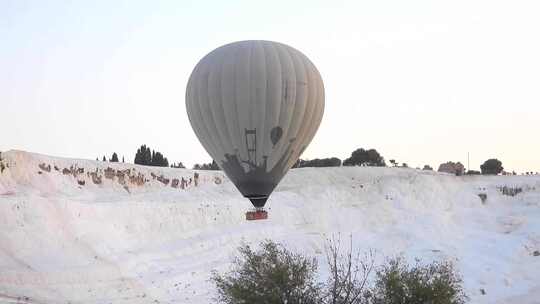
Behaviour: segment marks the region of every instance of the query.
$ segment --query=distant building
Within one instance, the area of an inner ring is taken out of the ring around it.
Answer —
[[[438,172],[443,172],[458,175],[463,175],[465,171],[464,165],[459,162],[455,163],[450,161],[449,162],[441,164],[438,169]]]

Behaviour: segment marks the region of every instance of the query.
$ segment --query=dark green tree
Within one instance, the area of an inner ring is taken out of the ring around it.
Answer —
[[[103,156],[102,161],[105,161],[103,162],[107,161],[105,156]]]
[[[410,266],[401,258],[396,258],[390,260],[376,271],[375,285],[372,291],[372,296],[371,303],[376,304],[407,304],[426,303],[449,304],[462,304],[466,302],[467,298],[463,291],[461,278],[454,268],[453,264],[449,262],[434,262],[428,265],[421,265],[417,259],[416,265]]]
[[[367,150],[361,148],[352,152],[351,157],[347,158],[343,163],[344,166],[359,166],[363,165],[370,166],[386,166],[384,159],[375,149],[371,149]]]
[[[163,154],[150,149],[150,148],[143,144],[137,151],[135,157],[134,163],[136,164],[150,166],[155,166],[168,167],[169,165],[167,158],[163,156]]]
[[[497,159],[488,159],[480,166],[481,172],[484,175],[496,175],[502,172],[504,168],[502,166],[502,162]]]
[[[120,161],[118,159],[118,154],[117,156],[116,152],[113,152],[112,157],[110,160],[110,162],[116,162]]]
[[[147,158],[146,153],[147,155],[147,149],[146,145],[141,145],[141,147],[137,150],[134,161],[135,164],[144,165],[149,165],[150,163]],[[151,161],[151,156],[150,159]]]
[[[422,170],[434,171],[433,170],[433,168],[432,167],[428,165],[424,165],[423,169]]]
[[[168,167],[169,165],[167,158],[166,158],[159,152],[154,152],[153,150],[151,164],[149,165],[153,166]]]
[[[319,304],[319,287],[315,280],[315,276],[317,268],[317,263],[315,259],[291,252],[284,247],[271,241],[264,241],[259,250],[254,250],[248,245],[243,245],[239,248],[240,256],[234,260],[232,270],[226,274],[213,273],[212,280],[217,288],[217,299],[220,303],[233,304],[247,303],[274,304],[296,303],[301,304]]]
[[[144,163],[149,166],[152,164],[152,153],[150,148],[148,147],[147,147],[144,154]]]

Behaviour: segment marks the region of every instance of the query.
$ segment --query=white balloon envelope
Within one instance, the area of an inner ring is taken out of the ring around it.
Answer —
[[[190,122],[200,142],[245,197],[249,198],[256,208],[262,208],[275,187],[304,151],[314,136],[321,122],[324,110],[324,88],[322,78],[314,65],[304,54],[293,48],[281,43],[266,41],[251,40],[231,43],[218,48],[208,54],[196,65],[189,79],[186,91],[186,108]]]

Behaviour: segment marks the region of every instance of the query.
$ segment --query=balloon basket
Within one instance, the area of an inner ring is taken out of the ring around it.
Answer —
[[[263,210],[253,210],[255,211],[250,211],[246,212],[246,220],[250,221],[251,220],[261,220],[266,219],[268,218],[268,214],[267,211]]]

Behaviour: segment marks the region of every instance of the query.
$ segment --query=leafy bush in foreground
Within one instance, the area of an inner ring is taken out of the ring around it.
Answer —
[[[462,281],[451,262],[436,262],[426,265],[421,265],[418,260],[412,267],[401,258],[391,259],[379,267],[375,267],[372,252],[362,257],[353,251],[352,242],[348,251],[342,252],[339,240],[332,239],[327,242],[326,253],[329,275],[325,283],[316,283],[317,261],[313,258],[291,252],[281,245],[268,240],[263,242],[258,251],[254,251],[247,245],[242,245],[239,249],[240,256],[234,260],[232,270],[226,274],[213,273],[212,280],[217,287],[218,295],[216,300],[221,303],[232,304],[260,303],[265,304],[383,304],[464,304],[467,298],[462,289]]]
[[[218,301],[226,304],[255,303],[263,304],[286,303],[311,304],[318,303],[319,290],[314,278],[317,270],[317,264],[315,259],[290,252],[284,247],[271,241],[264,241],[259,250],[255,252],[249,245],[242,245],[239,249],[240,257],[237,257],[233,263],[233,268],[229,273],[222,275],[214,272],[212,279],[218,290]]]
[[[465,303],[466,297],[462,289],[461,283],[461,279],[450,262],[436,262],[426,265],[420,265],[418,259],[415,265],[411,266],[404,262],[402,258],[395,258],[390,260],[376,272],[376,280],[371,301],[374,304],[415,304],[419,303],[442,304],[460,304]]]

